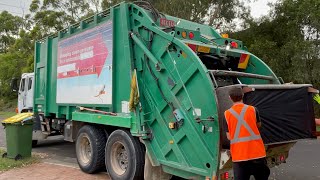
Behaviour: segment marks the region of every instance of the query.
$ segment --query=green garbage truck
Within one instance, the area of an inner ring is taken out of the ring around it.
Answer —
[[[34,72],[28,89],[33,88],[32,101],[37,130],[47,135],[63,134],[66,141],[75,142],[77,160],[81,170],[87,173],[94,173],[106,168],[112,179],[169,179],[173,176],[188,179],[232,179],[232,166],[229,150],[229,142],[225,136],[226,128],[223,112],[232,106],[228,96],[228,89],[235,86],[241,87],[245,93],[245,102],[257,107],[261,115],[262,126],[261,133],[266,145],[269,167],[285,162],[291,147],[300,139],[315,138],[314,113],[312,103],[312,93],[318,92],[308,84],[286,84],[260,59],[248,51],[241,41],[222,36],[210,26],[192,22],[158,12],[153,6],[146,2],[122,3],[62,30],[35,43],[35,53]]]

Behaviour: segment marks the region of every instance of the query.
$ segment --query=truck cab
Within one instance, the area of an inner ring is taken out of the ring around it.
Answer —
[[[33,112],[34,108],[33,109],[34,97],[34,73],[24,73],[21,75],[21,79],[19,83],[18,84],[18,79],[13,79],[11,83],[11,87],[14,92],[18,92],[18,101],[17,108],[16,112],[19,113],[29,112]],[[53,135],[60,134],[58,133],[53,133],[50,131],[46,131],[46,129],[50,129],[51,128],[47,128],[49,124],[49,123],[44,121],[43,117],[39,116],[35,116],[35,119],[33,127],[32,144],[34,146],[37,144],[38,140],[42,140],[47,138],[48,136]]]
[[[18,111],[19,113],[24,112],[32,112],[33,110],[33,103],[34,85],[34,73],[23,73],[21,77],[21,80],[19,85],[18,94]]]

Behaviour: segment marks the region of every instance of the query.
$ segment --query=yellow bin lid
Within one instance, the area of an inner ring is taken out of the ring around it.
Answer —
[[[33,117],[33,113],[21,113],[16,115],[6,119],[1,122],[4,123],[15,123],[20,122],[26,119],[27,118],[31,117],[32,115]]]

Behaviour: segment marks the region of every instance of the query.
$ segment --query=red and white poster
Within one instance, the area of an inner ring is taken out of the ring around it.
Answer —
[[[65,39],[58,42],[57,73],[57,103],[88,104],[112,104],[112,39],[113,35],[112,28],[112,22],[108,20],[108,22]]]

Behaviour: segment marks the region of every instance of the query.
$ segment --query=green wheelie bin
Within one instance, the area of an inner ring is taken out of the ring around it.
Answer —
[[[31,157],[32,145],[33,118],[33,114],[31,113],[21,113],[9,118],[2,121],[2,124],[6,130],[6,136],[7,152],[2,155],[3,159],[5,157],[17,160],[20,159],[27,157]]]

